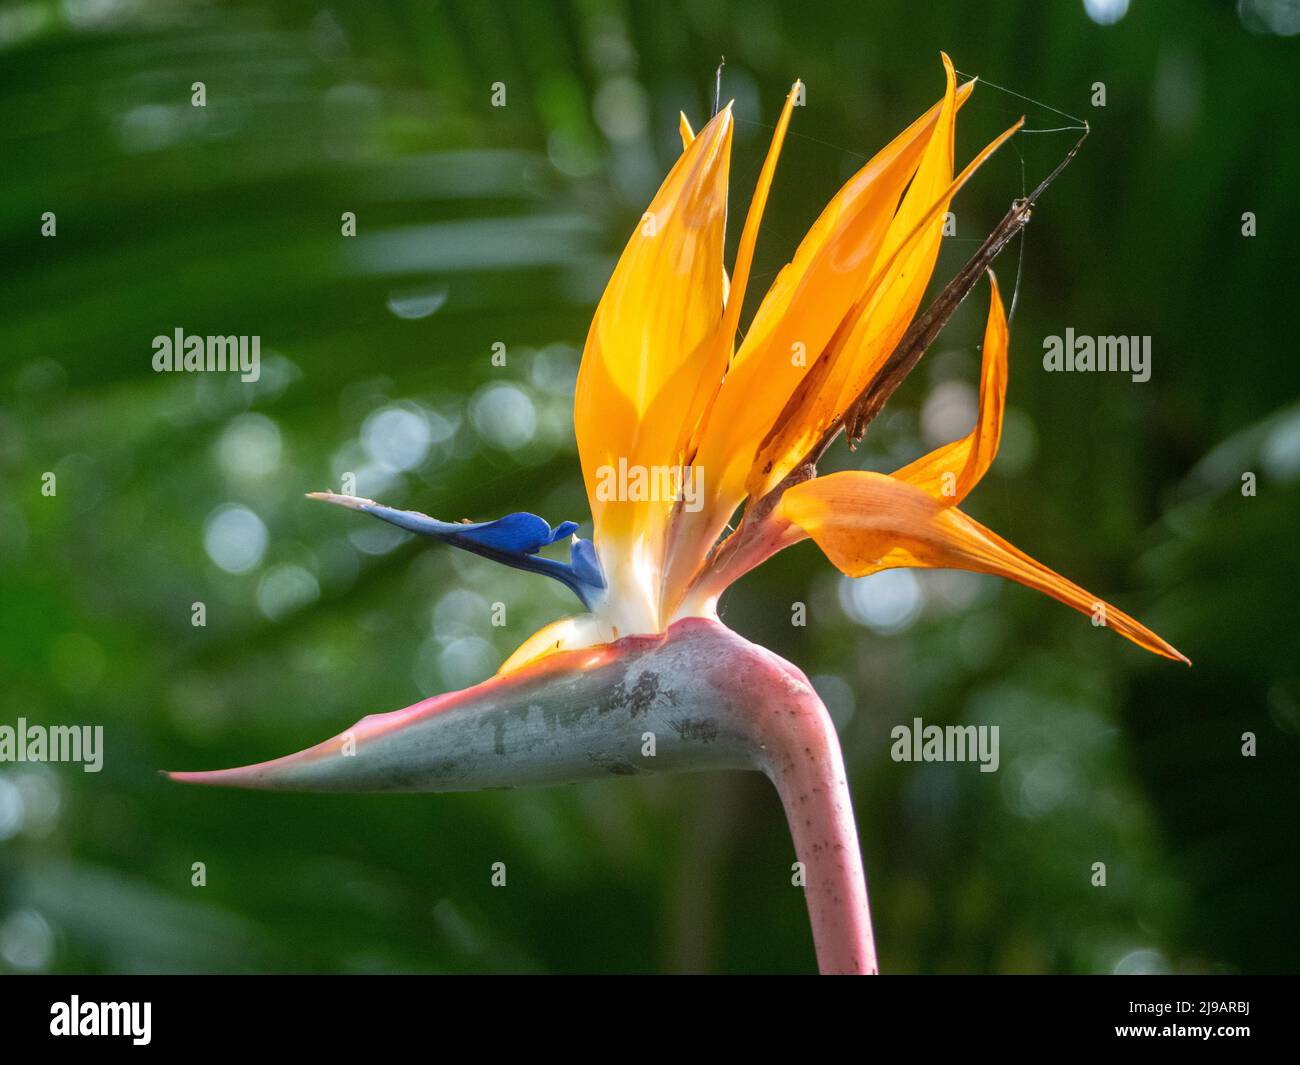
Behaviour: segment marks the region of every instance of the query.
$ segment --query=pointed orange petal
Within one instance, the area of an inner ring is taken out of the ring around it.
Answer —
[[[793,259],[780,273],[761,303],[737,356],[738,361],[776,351],[787,366],[793,342],[803,343],[815,358],[819,343],[828,339],[863,288],[903,193],[934,137],[948,100],[946,95],[879,152],[836,193],[800,243]],[[969,80],[956,91],[955,105],[959,110],[973,90],[974,82]]]
[[[829,428],[869,385],[908,328],[927,286],[941,237],[943,215],[954,197],[984,161],[1022,125],[1023,118],[987,145],[924,211],[877,270],[862,297],[846,317],[824,353],[804,379],[772,432],[762,441],[747,481],[748,494],[757,498],[776,486],[804,457]]]
[[[684,151],[689,148],[695,137],[695,133],[688,118],[684,112],[679,112],[679,131]]]
[[[734,268],[725,294],[726,307],[696,393],[690,397],[673,396],[667,401],[687,404],[680,450],[688,458],[696,449],[697,430],[714,401],[730,361],[762,219],[794,106],[802,85],[797,80],[789,92],[775,128],[768,152],[758,178],[739,241]]]
[[[745,495],[745,484],[758,442],[767,433],[803,377],[863,289],[900,199],[933,135],[945,101],[939,101],[884,148],[841,188],[803,239],[792,261],[782,270],[764,298],[701,429],[695,462],[704,472],[706,502],[699,513],[681,515],[676,559],[680,569],[677,585],[689,577],[700,553],[711,545]],[[974,83],[968,81],[955,92],[958,108],[968,98]]]
[[[758,233],[773,180],[777,163],[790,122],[794,105],[802,88],[801,82],[796,80],[788,94],[777,123],[767,155],[759,175],[739,243],[732,281],[732,293],[724,318],[723,333],[733,337],[737,327],[754,253]]]
[[[974,428],[967,436],[936,449],[894,473],[893,477],[919,487],[944,505],[954,505],[960,502],[982,478],[997,453],[1003,419],[1008,372],[1007,357],[1009,337],[1007,323],[996,278],[989,270],[991,288],[990,307],[984,336],[978,419]]]
[[[782,515],[809,533],[839,570],[855,578],[895,567],[954,568],[997,575],[1022,583],[1097,619],[1143,648],[1164,657],[1190,663],[1178,650],[1128,615],[1101,600],[1020,551],[957,509],[939,502],[918,487],[879,473],[849,471],[818,478],[789,488],[779,504]]]
[[[698,353],[714,336],[723,311],[723,241],[726,213],[728,166],[733,124],[729,107],[713,118],[677,160],[625,248],[596,311],[586,343],[576,388],[574,415],[577,441],[598,538],[609,523],[625,531],[644,519],[645,504],[598,498],[601,470],[617,466],[619,461],[647,467],[672,463],[682,427],[666,418],[650,419],[645,416],[672,381],[674,393],[699,374]]]
[[[752,497],[760,496],[781,480],[806,453],[829,419],[824,409],[839,392],[849,372],[848,364],[862,348],[852,327],[869,319],[882,341],[905,314],[909,320],[920,300],[938,254],[943,227],[938,221],[913,236],[921,218],[952,180],[956,109],[956,72],[947,54],[942,54],[946,83],[945,94],[915,172],[901,203],[891,215],[857,288],[855,303],[842,309],[833,331],[806,357],[811,369],[799,381],[804,394],[793,416],[786,407],[786,422],[764,441],[747,476],[746,489]]]
[[[696,135],[689,120],[684,112],[679,112],[679,131],[683,146],[683,151],[689,148]],[[722,282],[723,302],[725,307],[729,293],[730,280],[724,268]]]

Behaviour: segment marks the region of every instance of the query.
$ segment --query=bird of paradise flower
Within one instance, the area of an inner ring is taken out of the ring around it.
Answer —
[[[722,262],[733,117],[729,103],[696,135],[682,116],[683,151],[630,237],[597,308],[583,353],[573,406],[577,443],[595,530],[590,542],[526,512],[483,523],[448,523],[353,496],[312,494],[511,566],[546,574],[571,587],[587,611],[547,626],[524,642],[491,680],[389,713],[371,715],[326,743],[268,762],[229,770],[169,774],[188,783],[321,791],[446,791],[561,783],[621,774],[744,768],[763,770],[778,787],[804,877],[818,967],[825,973],[877,972],[864,873],[838,739],[825,708],[800,670],[730,631],[717,620],[718,598],[736,579],[784,548],[811,537],[838,569],[855,578],[895,567],[956,568],[1008,577],[1095,617],[1149,652],[1188,661],[1148,628],[1024,554],[957,508],[996,457],[1008,374],[1008,326],[992,271],[976,423],[971,432],[888,475],[857,470],[816,476],[816,461],[841,431],[855,442],[952,310],[915,316],[936,261],[947,206],[979,165],[1023,124],[1018,120],[954,176],[954,123],[975,82],[957,83],[954,66],[944,54],[945,95],[854,175],[828,205],[769,289],[738,347],[735,343],[760,223],[800,83],[787,96],[744,223],[730,279]],[[1029,196],[968,266],[958,300],[1028,215]],[[695,496],[648,490],[664,470],[679,490],[691,474]],[[542,556],[542,548],[571,536],[569,562]]]

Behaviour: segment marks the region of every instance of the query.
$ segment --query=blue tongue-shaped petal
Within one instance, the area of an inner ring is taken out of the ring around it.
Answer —
[[[564,521],[553,530],[545,520],[536,515],[526,512],[516,512],[493,521],[459,526],[459,535],[484,546],[503,551],[535,554],[542,548],[573,534],[578,528],[577,522]]]
[[[538,556],[540,549],[573,534],[578,528],[577,523],[565,520],[553,529],[543,518],[527,512],[516,512],[492,521],[475,523],[460,523],[440,521],[419,512],[395,509],[364,498],[320,492],[309,494],[309,498],[318,499],[370,514],[410,532],[428,536],[513,567],[551,576],[572,589],[589,610],[605,587],[603,575],[591,541],[574,540],[569,564]]]
[[[592,541],[574,537],[570,550],[570,566],[579,579],[596,587],[605,588],[605,579]]]

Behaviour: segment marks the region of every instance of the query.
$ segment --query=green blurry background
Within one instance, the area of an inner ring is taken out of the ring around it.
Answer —
[[[453,519],[524,510],[587,521],[570,424],[572,387],[586,325],[619,249],[677,151],[677,111],[706,120],[719,56],[737,113],[732,240],[789,82],[806,80],[759,245],[755,300],[839,183],[942,92],[941,48],[966,72],[1092,122],[1094,134],[1036,212],[1024,245],[1004,452],[966,507],[1025,550],[1143,618],[1196,661],[1192,670],[1149,656],[1052,601],[996,579],[933,571],[845,581],[807,544],[752,575],[724,601],[726,622],[802,666],[840,724],[865,853],[883,966],[889,972],[1283,971],[1296,969],[1298,653],[1296,634],[1300,452],[1295,341],[1300,10],[1294,0],[934,3],[624,2],[252,4],[71,0],[0,6],[0,721],[103,724],[107,762],[98,776],[71,766],[0,765],[0,968],[19,971],[811,971],[813,951],[780,803],[758,775],[618,780],[564,789],[445,796],[317,797],[181,788],[155,771],[243,764],[305,747],[372,713],[483,679],[529,632],[573,608],[564,589],[302,498],[354,471],[359,493]],[[981,285],[879,421],[853,463],[887,470],[970,426],[986,291]],[[950,277],[1019,192],[1049,171],[1078,133],[1023,133],[963,193],[935,277]],[[1001,769],[890,761],[889,728],[912,719],[1001,725]],[[175,330],[262,337],[261,381],[151,372],[151,338]],[[1152,335],[1153,378],[1043,373],[1042,339],[1065,331]],[[983,84],[962,113],[957,140],[962,160],[1023,112],[1032,131],[1074,124],[1050,109]],[[1020,249],[997,264],[1009,297]],[[508,863],[508,888],[489,886],[494,861]],[[340,236],[342,212],[356,212],[358,236]],[[791,625],[792,603],[807,603],[808,626]]]

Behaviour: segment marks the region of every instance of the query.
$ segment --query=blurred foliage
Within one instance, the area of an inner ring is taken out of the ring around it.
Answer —
[[[746,203],[783,93],[796,75],[809,85],[782,159],[750,291],[756,299],[840,182],[942,92],[939,49],[984,80],[960,118],[961,159],[1023,112],[1032,131],[1090,120],[1092,137],[1037,210],[1022,247],[1005,452],[967,506],[1022,548],[1139,615],[1193,658],[1192,671],[1147,656],[1052,601],[989,578],[926,572],[843,582],[809,544],[789,551],[731,592],[724,619],[806,669],[841,725],[886,971],[1084,972],[1295,969],[1297,641],[1300,409],[1294,401],[1295,177],[1300,171],[1295,4],[1136,1],[1115,25],[1097,23],[1115,2],[997,2],[786,4],[756,0],[201,4],[162,0],[30,0],[0,6],[0,248],[0,721],[104,724],[106,767],[0,765],[0,968],[24,971],[809,971],[813,952],[780,803],[758,776],[634,779],[545,791],[387,798],[271,795],[179,788],[155,770],[245,764],[306,746],[372,713],[483,678],[534,628],[573,609],[565,591],[302,499],[354,471],[360,493],[454,519],[528,508],[554,521],[588,519],[571,435],[571,387],[587,322],[619,248],[677,151],[677,111],[705,120],[719,56],[737,115],[733,194]],[[834,461],[889,469],[970,416],[984,299],[981,288],[877,423],[864,449]],[[1020,134],[964,191],[935,278],[949,277],[1017,194],[1052,169],[1076,132]],[[888,730],[913,718],[1002,726],[1001,769],[891,762]],[[1064,331],[1153,336],[1153,378],[1042,373],[1041,340]],[[261,336],[262,379],[151,372],[152,337],[174,331]],[[509,888],[489,887],[491,862],[507,862]],[[1010,294],[1020,248],[997,264]],[[809,604],[808,627],[790,625],[795,601]],[[1108,887],[1090,886],[1094,861],[1107,863]],[[58,237],[41,237],[42,213],[55,212]],[[1258,735],[1258,756],[1241,757],[1244,731]]]

